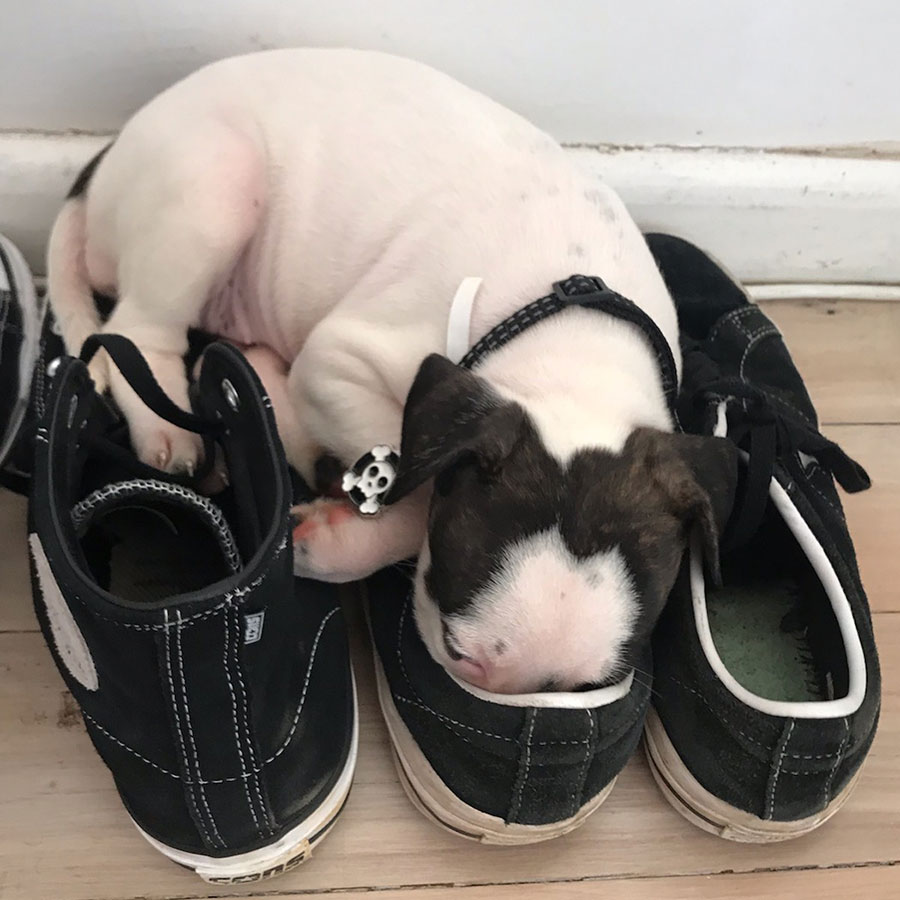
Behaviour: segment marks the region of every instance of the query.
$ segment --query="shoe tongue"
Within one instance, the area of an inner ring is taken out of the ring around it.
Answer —
[[[137,478],[108,484],[90,493],[73,508],[71,513],[74,526],[79,537],[83,537],[95,519],[116,509],[139,506],[166,517],[166,508],[178,507],[195,516],[213,535],[232,574],[237,573],[243,566],[238,548],[230,527],[220,508],[209,499],[184,486],[156,479]]]

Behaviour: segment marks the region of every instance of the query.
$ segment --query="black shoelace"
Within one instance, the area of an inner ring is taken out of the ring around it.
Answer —
[[[833,441],[823,436],[814,423],[778,396],[755,387],[737,377],[723,377],[712,372],[718,368],[704,355],[694,352],[690,361],[694,365],[699,361],[708,377],[694,393],[690,401],[696,409],[699,404],[708,409],[717,401],[728,400],[728,438],[749,454],[742,492],[736,501],[723,543],[727,551],[743,546],[758,532],[766,510],[770,484],[778,460],[788,458],[799,452],[815,459],[820,466],[834,477],[845,491],[853,493],[868,489],[872,483],[864,468],[850,457]]]
[[[215,461],[215,438],[221,435],[223,428],[222,424],[183,410],[175,404],[161,388],[146,361],[132,342],[120,335],[105,334],[89,336],[82,349],[81,360],[87,364],[99,348],[105,349],[128,383],[146,405],[161,418],[186,430],[199,434],[203,442],[204,458],[197,471],[189,475],[168,474],[165,479],[193,488],[199,486],[212,469]],[[90,436],[87,443],[94,452],[104,456],[135,476],[147,476],[148,472],[159,478],[159,470],[140,462],[127,444],[127,427],[120,416],[113,416],[119,426],[116,430],[121,433],[118,440],[109,432]]]
[[[141,354],[129,340],[117,335],[96,335],[86,340],[81,359],[87,363],[101,346],[106,349],[128,382],[149,408],[162,418],[200,435],[204,445],[204,459],[194,474],[163,474],[157,469],[138,460],[130,446],[127,425],[110,400],[97,396],[94,401],[101,406],[94,414],[93,430],[83,435],[79,451],[86,457],[101,458],[124,477],[153,477],[195,489],[201,486],[215,463],[216,439],[221,436],[222,424],[182,410],[164,393]],[[0,486],[27,497],[30,486],[30,476],[10,469],[0,470]],[[17,440],[17,446],[33,447],[39,419],[25,424]]]

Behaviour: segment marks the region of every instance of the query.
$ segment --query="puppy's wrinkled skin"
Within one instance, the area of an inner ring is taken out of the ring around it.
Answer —
[[[70,352],[100,326],[91,302],[92,288],[119,298],[105,329],[133,339],[174,401],[187,406],[187,383],[182,361],[189,326],[202,327],[248,348],[273,404],[288,459],[311,483],[324,452],[348,466],[377,443],[404,447],[394,504],[375,519],[361,519],[336,499],[298,508],[294,563],[298,573],[335,581],[351,580],[422,551],[414,586],[418,625],[431,653],[457,675],[491,690],[518,691],[609,680],[625,672],[633,644],[646,636],[661,606],[689,532],[698,529],[713,560],[721,505],[710,499],[712,485],[733,483],[734,458],[721,444],[674,437],[653,353],[639,330],[598,313],[570,310],[532,328],[467,374],[431,354],[443,352],[450,302],[462,278],[476,274],[484,279],[473,310],[472,340],[573,272],[596,274],[651,315],[677,355],[677,325],[673,305],[639,231],[614,192],[576,169],[556,142],[513,113],[419,63],[373,53],[331,50],[282,50],[225,60],[198,71],[136,113],[109,149],[80,176],[53,229],[48,254],[50,298]],[[127,418],[138,456],[168,471],[192,471],[202,450],[196,439],[152,415],[99,354],[91,368],[99,388],[108,385]]]

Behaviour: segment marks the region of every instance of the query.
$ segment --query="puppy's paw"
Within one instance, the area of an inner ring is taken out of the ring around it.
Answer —
[[[94,384],[94,389],[99,396],[103,394],[109,389],[109,361],[104,351],[100,350],[94,356],[88,366],[89,374]]]
[[[150,422],[130,422],[131,441],[136,454],[140,460],[146,464],[171,474],[192,476],[198,468],[203,456],[202,440],[199,436],[176,427],[154,416]]]
[[[334,583],[343,583],[363,579],[393,561],[385,556],[382,538],[383,532],[378,521],[361,517],[349,502],[330,499],[320,499],[311,503],[295,506],[291,511],[298,523],[293,530],[294,556],[294,571],[296,575]]]

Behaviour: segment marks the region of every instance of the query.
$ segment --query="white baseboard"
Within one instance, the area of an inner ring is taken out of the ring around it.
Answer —
[[[849,158],[743,150],[681,150],[662,148],[603,151],[586,147],[570,150],[588,168],[616,188],[642,229],[675,232],[714,254],[746,283],[820,282],[825,283],[900,284],[900,160]]]
[[[8,235],[21,249],[35,272],[43,275],[46,243],[51,225],[73,181],[82,167],[111,138],[106,136],[0,133],[0,231]]]
[[[900,285],[900,159],[848,158],[742,150],[572,147],[572,156],[618,190],[640,225],[646,229],[667,231],[685,236],[712,252],[748,283],[806,283]],[[43,272],[43,253],[49,227],[72,181],[85,162],[110,139],[106,136],[0,133],[0,229],[20,245],[36,272]]]

